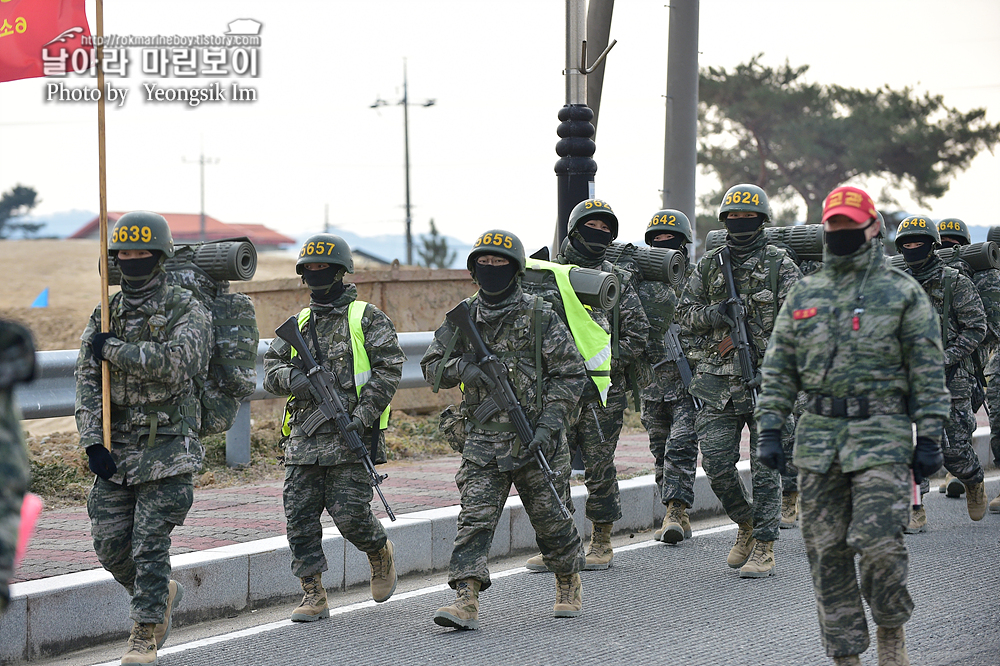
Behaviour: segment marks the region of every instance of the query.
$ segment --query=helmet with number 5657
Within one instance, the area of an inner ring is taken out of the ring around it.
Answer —
[[[296,274],[303,275],[304,265],[314,263],[324,263],[341,266],[349,273],[354,274],[353,260],[351,249],[344,239],[336,235],[325,233],[320,233],[307,238],[300,251],[296,264]]]
[[[475,267],[476,257],[489,254],[504,257],[518,265],[518,274],[523,274],[526,266],[526,259],[523,244],[517,236],[505,230],[494,229],[485,232],[478,237],[468,257],[467,266],[471,274],[475,277]]]
[[[116,253],[121,250],[137,250],[160,251],[167,259],[174,256],[175,250],[171,232],[167,221],[160,215],[150,211],[131,211],[119,217],[109,238],[108,248],[109,252]]]
[[[750,212],[759,214],[763,216],[765,225],[771,218],[771,210],[767,196],[761,188],[752,184],[739,184],[730,188],[724,197],[719,209],[718,219],[723,223],[730,212]]]
[[[904,243],[917,241],[919,237],[926,238],[927,236],[931,238],[935,248],[940,246],[941,242],[937,224],[927,217],[917,216],[909,216],[901,221],[897,229],[895,239],[895,245],[898,251]]]
[[[688,243],[694,242],[689,218],[682,212],[675,209],[664,209],[659,211],[653,216],[648,224],[645,234],[645,242],[649,245],[655,236],[664,233],[678,234],[684,237]]]
[[[619,221],[608,203],[600,199],[588,199],[578,203],[570,213],[567,225],[567,236],[571,236],[576,229],[590,219],[599,219],[605,222],[610,228],[612,241],[618,237]]]

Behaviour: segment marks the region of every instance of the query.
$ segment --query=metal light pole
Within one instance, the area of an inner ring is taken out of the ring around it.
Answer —
[[[213,165],[219,163],[219,158],[205,158],[203,147],[200,156],[198,160],[194,160],[182,159],[186,163],[198,163],[200,166],[200,241],[206,241],[205,201],[205,164]]]
[[[412,223],[410,189],[410,170],[408,128],[408,108],[410,104],[408,100],[408,92],[406,68],[406,62],[404,58],[404,68],[403,97],[396,104],[403,106],[404,124],[404,148],[405,170],[405,206],[406,254],[406,261],[409,266],[413,264]],[[376,109],[390,104],[378,97],[371,107]],[[415,105],[426,107],[432,106],[436,103],[436,99],[428,99],[423,102]]]

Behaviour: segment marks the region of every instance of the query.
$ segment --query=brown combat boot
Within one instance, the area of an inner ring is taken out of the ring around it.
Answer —
[[[303,600],[293,612],[290,619],[294,622],[310,622],[330,617],[326,592],[322,582],[321,573],[300,578],[301,585],[304,592]]]
[[[168,584],[168,597],[163,621],[154,626],[154,638],[157,649],[162,647],[169,635],[171,628],[172,622],[171,618],[173,609],[179,604],[183,597],[184,589],[177,581],[170,580]]]
[[[1000,514],[1000,493],[998,493],[997,497],[992,500],[988,505],[990,513],[995,513]]]
[[[693,535],[689,516],[685,509],[682,513],[682,521],[681,523],[684,534],[684,539],[690,539]]]
[[[463,579],[456,582],[455,586],[456,594],[456,600],[452,605],[440,608],[435,613],[433,620],[439,626],[448,627],[465,630],[479,630],[478,611],[479,607],[478,596],[481,585],[480,581],[473,579]]]
[[[903,626],[891,628],[879,626],[877,630],[877,650],[879,666],[909,666],[910,663],[905,646],[905,634]]]
[[[740,578],[759,578],[768,577],[774,574],[775,570],[774,545],[774,541],[756,541],[753,551],[749,559],[740,570]]]
[[[980,521],[984,516],[987,509],[987,502],[985,490],[985,483],[982,481],[974,484],[963,484],[963,487],[967,489],[967,508],[970,518],[974,521]]]
[[[150,623],[141,623],[135,622],[128,643],[128,649],[121,659],[121,664],[157,664],[157,647],[153,636],[154,624]]]
[[[797,491],[782,495],[781,514],[779,527],[782,529],[788,529],[796,527],[798,518],[798,509],[797,502],[799,494]]]
[[[904,530],[904,534],[917,534],[926,530],[927,521],[926,510],[923,504],[911,509],[910,520],[907,526]]]
[[[540,553],[528,559],[525,564],[526,569],[533,572],[547,572],[548,569],[544,562],[543,556]]]
[[[580,616],[582,612],[582,583],[579,573],[572,574],[556,574],[556,601],[554,605],[554,617],[559,618]]]
[[[966,490],[965,486],[962,482],[949,472],[946,475],[945,481],[939,487],[939,492],[946,494],[947,497],[952,498],[960,498],[962,494],[964,494]]]
[[[746,563],[750,556],[757,541],[753,537],[753,527],[751,523],[744,523],[739,525],[736,541],[727,558],[727,563],[730,568],[740,568]]]
[[[610,539],[613,523],[593,523],[593,529],[590,543],[586,558],[585,570],[605,570],[609,568],[613,559],[613,552]]]
[[[397,577],[394,562],[394,547],[392,542],[387,539],[383,548],[368,555],[372,573],[370,585],[373,601],[380,603],[389,599],[395,591],[397,584]]]
[[[842,656],[834,657],[834,666],[861,666],[861,662],[858,655],[848,655]]]
[[[679,500],[673,499],[668,504],[667,513],[664,519],[662,536],[660,540],[665,543],[672,544],[680,543],[685,537],[684,522],[686,505]]]

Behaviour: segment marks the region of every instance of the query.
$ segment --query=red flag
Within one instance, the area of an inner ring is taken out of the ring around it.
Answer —
[[[46,76],[44,53],[50,64],[50,72],[56,71],[61,57],[63,74],[73,66],[66,61],[79,65],[82,61],[89,65],[91,48],[89,38],[85,46],[83,38],[91,35],[86,16],[84,0],[0,0],[0,82],[36,77]],[[87,59],[77,57],[74,62],[74,52],[78,50],[82,50]],[[79,72],[87,66],[76,68]]]

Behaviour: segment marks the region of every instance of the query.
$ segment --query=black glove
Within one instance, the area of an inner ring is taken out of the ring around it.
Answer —
[[[457,363],[456,367],[461,377],[462,381],[467,387],[476,386],[490,390],[494,389],[494,382],[477,365],[461,358]]]
[[[92,472],[103,480],[109,480],[117,471],[117,466],[112,455],[103,445],[96,444],[87,447],[86,452],[89,459],[89,467]]]
[[[311,400],[319,402],[316,396],[311,382],[304,372],[294,367],[289,378],[289,391],[296,399],[303,400]]]
[[[713,328],[723,328],[730,329],[735,326],[735,322],[728,316],[726,304],[724,301],[716,308],[709,309],[707,314],[710,323]]]
[[[781,441],[781,431],[778,429],[768,429],[760,431],[758,439],[758,458],[761,463],[770,468],[778,471],[783,474],[787,473],[785,457]]]
[[[535,431],[534,437],[528,445],[528,450],[533,454],[539,450],[544,445],[551,441],[554,432],[547,426],[543,425],[539,425]]]
[[[120,339],[112,332],[98,332],[93,335],[90,342],[95,359],[100,362],[107,360],[103,354],[103,348],[108,339]]]
[[[917,436],[911,466],[913,470],[916,484],[920,484],[923,479],[929,478],[943,466],[943,455],[938,441],[928,436]]]
[[[363,433],[366,429],[361,418],[357,416],[353,416],[350,424],[347,425],[345,429],[349,431],[358,433],[359,435]]]

